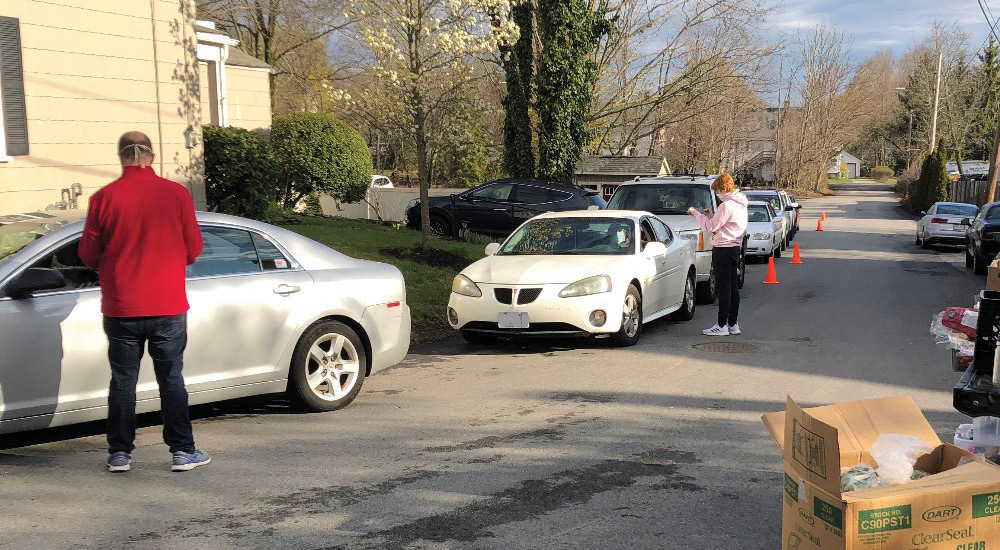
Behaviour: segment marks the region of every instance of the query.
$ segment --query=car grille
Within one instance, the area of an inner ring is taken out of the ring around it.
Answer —
[[[472,321],[463,326],[463,330],[470,330],[496,333],[521,334],[577,334],[584,333],[584,330],[571,324],[554,322],[550,323],[531,323],[530,328],[526,329],[499,329],[498,324],[496,323],[481,321]]]
[[[535,301],[543,290],[540,288],[528,288],[519,290],[517,297],[517,304],[522,305],[529,304]],[[497,301],[502,304],[511,305],[513,301],[513,288],[494,288],[494,295]]]
[[[510,305],[512,302],[512,288],[494,288],[494,294],[496,299],[499,303],[504,304]]]

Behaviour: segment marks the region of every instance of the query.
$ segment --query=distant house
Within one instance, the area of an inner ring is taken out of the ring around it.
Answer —
[[[843,164],[846,171],[846,177],[850,179],[858,178],[860,174],[861,161],[846,151],[839,151],[831,160],[830,167],[827,174],[832,177],[838,177],[841,172],[841,165]]]
[[[203,149],[200,139],[202,123],[230,124],[253,128],[270,126],[269,67],[235,49],[236,42],[207,24],[195,21],[195,0],[152,0],[144,3],[127,0],[62,0],[55,2],[36,0],[3,0],[0,9],[0,215],[60,208],[86,208],[88,196],[121,174],[114,145],[122,132],[140,129],[151,137],[156,155],[154,167],[158,173],[190,188],[198,208],[205,208]]]
[[[604,199],[608,200],[622,182],[639,177],[649,177],[666,175],[670,173],[670,167],[664,158],[653,156],[636,157],[624,156],[618,156],[584,155],[577,164],[574,179],[574,183],[583,187],[599,191]]]

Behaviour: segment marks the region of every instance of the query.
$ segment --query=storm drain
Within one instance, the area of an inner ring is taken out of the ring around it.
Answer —
[[[744,353],[756,351],[760,349],[759,345],[751,343],[735,342],[711,342],[707,343],[696,344],[691,347],[703,351],[721,353]]]

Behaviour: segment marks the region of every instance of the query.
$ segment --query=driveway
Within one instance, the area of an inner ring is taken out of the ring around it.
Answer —
[[[196,409],[195,437],[216,458],[211,465],[186,474],[171,474],[154,417],[141,429],[132,472],[121,476],[105,473],[102,428],[94,425],[5,438],[0,449],[0,548],[153,548],[434,549],[590,548],[655,549],[732,548],[771,550],[780,546],[781,458],[758,418],[763,413],[782,409],[789,394],[805,405],[901,394],[913,395],[943,439],[949,440],[962,417],[951,409],[951,389],[959,376],[950,372],[950,352],[935,346],[928,330],[931,316],[946,306],[969,304],[984,282],[965,271],[961,249],[920,250],[911,243],[916,222],[902,215],[889,191],[843,191],[838,196],[805,201],[799,241],[805,265],[789,266],[791,253],[777,262],[779,285],[763,286],[765,265],[750,265],[740,321],[744,335],[716,341],[699,333],[714,322],[715,307],[700,307],[692,323],[652,323],[638,346],[623,351],[592,343],[571,347],[505,344],[477,349],[456,339],[414,350],[405,363],[370,378],[354,405],[332,414],[293,414],[281,399],[255,399]],[[828,213],[822,234],[814,231],[820,211]],[[714,348],[720,342],[740,344],[733,350]]]

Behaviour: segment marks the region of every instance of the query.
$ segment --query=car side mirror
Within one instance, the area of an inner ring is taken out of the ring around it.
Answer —
[[[927,212],[926,211],[922,211],[919,213],[923,216],[927,215]]]
[[[792,208],[796,209],[801,209],[801,205],[798,203],[791,203]]]
[[[784,210],[788,212],[790,212],[794,210],[794,207],[791,205],[787,205]]]
[[[651,241],[647,243],[643,249],[643,253],[649,256],[653,257],[662,256],[666,254],[666,246],[662,242],[656,241]]]
[[[961,225],[966,226],[971,226],[971,223],[969,218],[963,218],[960,223]]]
[[[5,290],[6,295],[14,299],[21,299],[29,297],[35,292],[61,289],[66,286],[66,281],[63,275],[58,270],[41,268],[29,268],[8,285]]]
[[[485,252],[486,256],[494,256],[498,252],[500,248],[500,244],[496,243],[489,243],[485,248]]]

